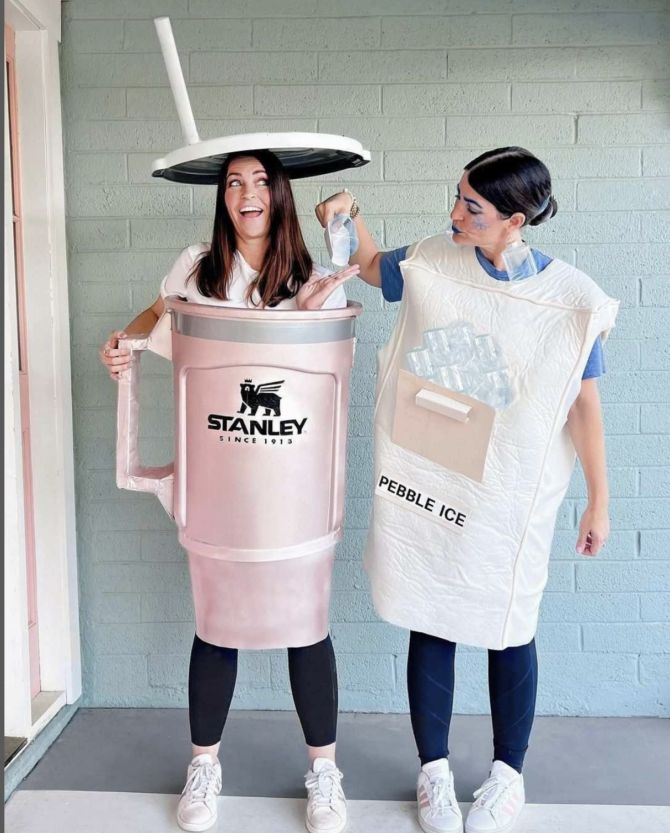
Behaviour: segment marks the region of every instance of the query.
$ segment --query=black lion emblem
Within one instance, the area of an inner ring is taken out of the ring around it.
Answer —
[[[265,408],[264,416],[268,416],[272,411],[274,416],[280,416],[280,405],[281,397],[276,393],[285,380],[254,385],[251,379],[245,379],[241,386],[241,392],[242,404],[237,413],[243,414],[249,408],[249,415],[254,417],[259,407]]]

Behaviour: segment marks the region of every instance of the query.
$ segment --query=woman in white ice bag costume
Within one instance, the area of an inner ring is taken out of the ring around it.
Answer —
[[[595,556],[609,536],[608,493],[602,420],[596,378],[604,372],[601,344],[615,321],[618,306],[586,274],[523,243],[522,227],[548,221],[557,211],[549,172],[543,163],[523,148],[509,147],[486,152],[466,165],[456,192],[449,232],[388,252],[379,252],[359,214],[354,218],[360,245],[350,262],[360,265],[362,279],[381,289],[386,301],[402,301],[394,332],[379,356],[375,425],[375,498],[365,557],[376,610],[385,619],[410,630],[407,681],[412,725],[421,763],[417,786],[419,824],[428,833],[455,833],[464,829],[448,760],[448,734],[453,702],[455,649],[458,642],[487,648],[493,733],[493,763],[464,822],[466,833],[501,833],[512,829],[525,803],[522,767],[533,720],[537,685],[537,662],[534,638],[556,516],[570,479],[577,452],[588,485],[588,504],[580,522],[576,549],[581,555]],[[317,205],[316,214],[323,225],[335,214],[351,211],[352,195],[342,192]]]
[[[194,303],[253,308],[281,309],[312,310],[347,306],[342,284],[359,271],[356,265],[331,275],[312,261],[302,238],[290,183],[282,164],[273,153],[264,150],[229,155],[219,175],[212,243],[190,246],[182,252],[163,281],[156,303],[136,317],[125,330],[112,332],[99,353],[113,380],[129,366],[129,353],[118,346],[119,339],[127,335],[150,332],[163,312],[165,296],[178,295]],[[306,825],[312,833],[341,831],[346,823],[346,807],[340,782],[342,775],[335,763],[335,742],[337,715],[337,675],[330,635],[316,644],[288,649],[290,683],[306,742],[310,764],[306,779],[308,794]],[[216,797],[221,787],[221,770],[218,758],[219,744],[233,694],[237,669],[237,648],[208,643],[195,634],[189,665],[189,715],[193,755],[176,817],[182,829],[202,832],[216,823]],[[250,615],[240,598],[240,617]]]

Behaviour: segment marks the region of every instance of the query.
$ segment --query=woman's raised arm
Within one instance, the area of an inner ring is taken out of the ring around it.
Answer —
[[[360,277],[369,284],[381,288],[381,275],[379,262],[381,254],[359,212],[354,220],[359,240],[359,246],[348,262],[352,265],[356,264],[360,266]],[[352,195],[345,191],[333,195],[316,206],[315,213],[321,225],[325,228],[330,220],[337,214],[344,214],[349,215],[353,201]]]

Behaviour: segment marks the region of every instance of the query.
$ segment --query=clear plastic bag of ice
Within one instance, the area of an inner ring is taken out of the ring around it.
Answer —
[[[512,387],[504,358],[497,342],[490,333],[477,334],[473,326],[467,321],[457,320],[446,326],[425,331],[420,346],[406,353],[406,366],[411,372],[440,386],[463,393],[498,409],[509,407],[513,399]]]
[[[505,270],[510,281],[521,280],[538,274],[538,266],[531,248],[525,241],[520,240],[513,243],[502,252],[502,258],[505,265]]]
[[[333,266],[337,269],[341,269],[347,266],[350,258],[356,251],[358,247],[358,238],[354,222],[347,214],[337,214],[327,224],[324,234],[327,250]]]

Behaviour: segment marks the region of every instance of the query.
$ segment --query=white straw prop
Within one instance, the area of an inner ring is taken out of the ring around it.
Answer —
[[[160,43],[184,138],[188,145],[196,144],[200,141],[184,79],[169,17],[160,17],[154,19],[155,26]]]
[[[276,155],[290,179],[317,176],[364,165],[370,161],[370,152],[361,146],[359,142],[344,136],[319,133],[305,133],[293,132],[244,134],[220,137],[201,141],[196,127],[169,17],[157,17],[154,21],[184,138],[185,145],[152,162],[152,176],[189,184],[217,184],[227,157],[232,153],[267,149]]]

